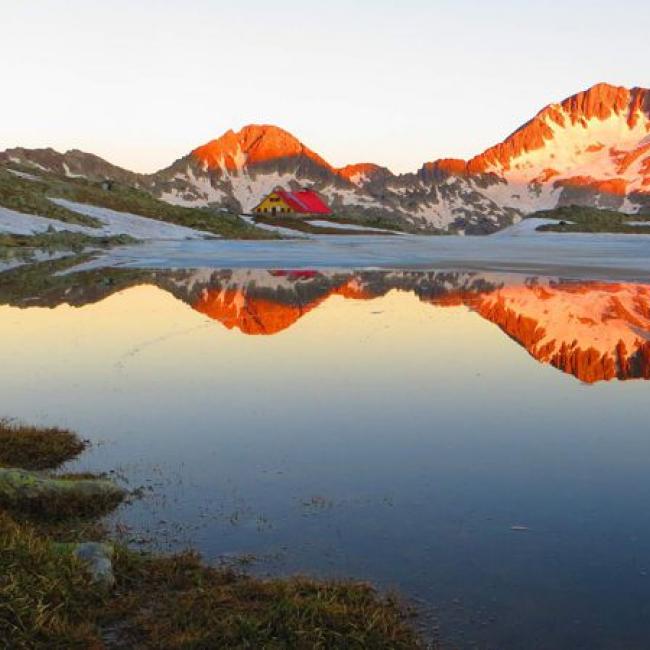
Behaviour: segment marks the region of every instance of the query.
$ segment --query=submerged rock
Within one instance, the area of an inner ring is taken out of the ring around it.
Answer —
[[[59,478],[15,468],[0,468],[0,504],[6,508],[55,518],[98,515],[109,511],[118,505],[126,496],[126,491],[109,480],[97,478],[84,478],[76,479],[72,477]]]

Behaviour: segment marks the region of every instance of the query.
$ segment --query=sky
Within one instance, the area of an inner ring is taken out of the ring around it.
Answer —
[[[470,157],[499,142],[545,106],[602,81],[625,86],[650,86],[648,31],[650,4],[647,0],[492,1],[448,0],[330,0],[326,2],[294,1],[126,0],[0,0],[1,97],[0,150],[15,146],[83,149],[136,172],[154,172],[231,128],[237,130],[248,123],[273,124],[285,128],[335,166],[370,161],[387,166],[396,172],[415,171],[423,162],[442,157]]]

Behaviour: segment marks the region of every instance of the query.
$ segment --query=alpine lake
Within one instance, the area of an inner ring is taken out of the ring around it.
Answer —
[[[142,498],[118,509],[107,521],[114,534],[133,546],[165,551],[196,548],[208,562],[235,564],[256,575],[302,575],[359,578],[396,593],[420,612],[414,624],[444,648],[506,648],[643,649],[650,645],[650,286],[647,269],[534,269],[514,265],[450,263],[409,268],[326,266],[290,258],[254,268],[227,256],[198,256],[196,265],[157,251],[140,263],[96,264],[86,259],[55,259],[0,272],[0,414],[38,425],[68,426],[93,442],[91,450],[65,467],[71,471],[107,472],[130,489],[141,488]]]

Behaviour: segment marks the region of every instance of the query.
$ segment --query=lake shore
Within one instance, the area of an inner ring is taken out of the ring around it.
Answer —
[[[0,590],[5,600],[5,615],[0,623],[0,642],[7,648],[132,648],[275,647],[279,648],[324,647],[424,648],[408,619],[411,614],[394,596],[378,594],[367,582],[316,580],[305,577],[258,579],[231,568],[207,567],[193,551],[167,556],[135,552],[114,541],[95,517],[115,507],[127,493],[106,478],[87,475],[44,475],[39,472],[53,470],[88,447],[74,432],[58,429],[40,429],[0,420],[0,516],[0,567],[5,580]],[[20,472],[24,484],[18,492],[9,476]],[[90,503],[79,486],[104,487],[93,492]],[[102,492],[114,495],[109,501],[101,502]]]

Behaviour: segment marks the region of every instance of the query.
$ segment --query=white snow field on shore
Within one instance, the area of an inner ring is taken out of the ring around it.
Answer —
[[[104,225],[98,228],[64,222],[54,219],[22,213],[0,206],[0,232],[27,235],[44,232],[51,228],[57,231],[70,231],[96,237],[125,234],[140,240],[176,240],[214,238],[219,236],[213,234],[132,214],[84,204],[77,203],[62,199],[52,199],[53,203],[78,213],[95,218]]]
[[[398,231],[393,231],[386,229],[377,228],[354,224],[342,223],[324,220],[308,220],[307,223],[315,227],[324,228],[328,228],[351,231],[374,232],[401,235],[402,233]]]

